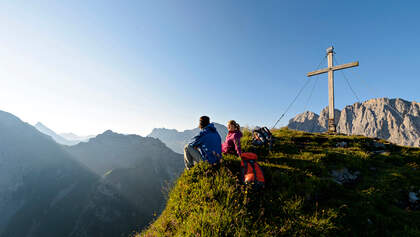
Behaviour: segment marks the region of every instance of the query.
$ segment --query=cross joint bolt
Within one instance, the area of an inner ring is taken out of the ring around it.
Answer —
[[[327,54],[335,52],[334,51],[334,47],[332,46],[328,48],[327,47],[326,53],[327,51]]]

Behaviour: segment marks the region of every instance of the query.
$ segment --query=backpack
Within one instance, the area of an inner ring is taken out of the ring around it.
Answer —
[[[253,135],[253,138],[251,142],[252,144],[257,146],[269,144],[269,149],[271,150],[273,142],[273,138],[272,134],[268,128],[267,127],[263,127],[261,128],[257,128],[252,131]]]
[[[257,160],[258,156],[254,153],[248,152],[244,153],[242,153],[241,158],[241,179],[244,184],[249,184],[255,189],[259,189],[264,187],[265,181],[263,173],[261,167],[258,165]]]

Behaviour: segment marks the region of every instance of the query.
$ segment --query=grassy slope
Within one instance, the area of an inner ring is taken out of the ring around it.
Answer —
[[[262,192],[255,193],[240,184],[238,179],[240,162],[237,158],[228,156],[219,170],[203,163],[183,173],[170,192],[166,208],[159,218],[138,236],[301,236],[420,236],[420,212],[408,202],[408,192],[420,190],[420,149],[396,146],[391,144],[386,145],[387,154],[374,154],[373,139],[357,136],[333,136],[306,133],[282,129],[273,132],[277,139],[271,154],[264,148],[256,148],[249,145],[250,133],[245,131],[242,143],[245,151],[253,151],[260,155],[259,163],[263,168],[267,182],[266,187]],[[351,172],[360,171],[361,175],[354,183],[341,185],[331,180],[330,171],[347,167]],[[344,148],[336,147],[337,142],[347,141],[350,147]]]

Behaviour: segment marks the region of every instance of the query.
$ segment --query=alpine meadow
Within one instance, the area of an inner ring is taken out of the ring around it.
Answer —
[[[420,58],[419,1],[355,1],[225,0],[81,1],[46,1],[26,2],[5,0],[0,5],[0,237],[140,237],[227,236],[237,237],[270,236],[329,237],[343,236],[420,237],[420,84],[416,77]]]

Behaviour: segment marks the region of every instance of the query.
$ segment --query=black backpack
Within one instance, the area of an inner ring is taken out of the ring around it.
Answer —
[[[252,131],[253,137],[251,143],[256,146],[267,145],[268,145],[270,150],[271,150],[273,142],[273,138],[272,134],[268,128],[266,127],[260,127],[262,128],[257,128]]]

